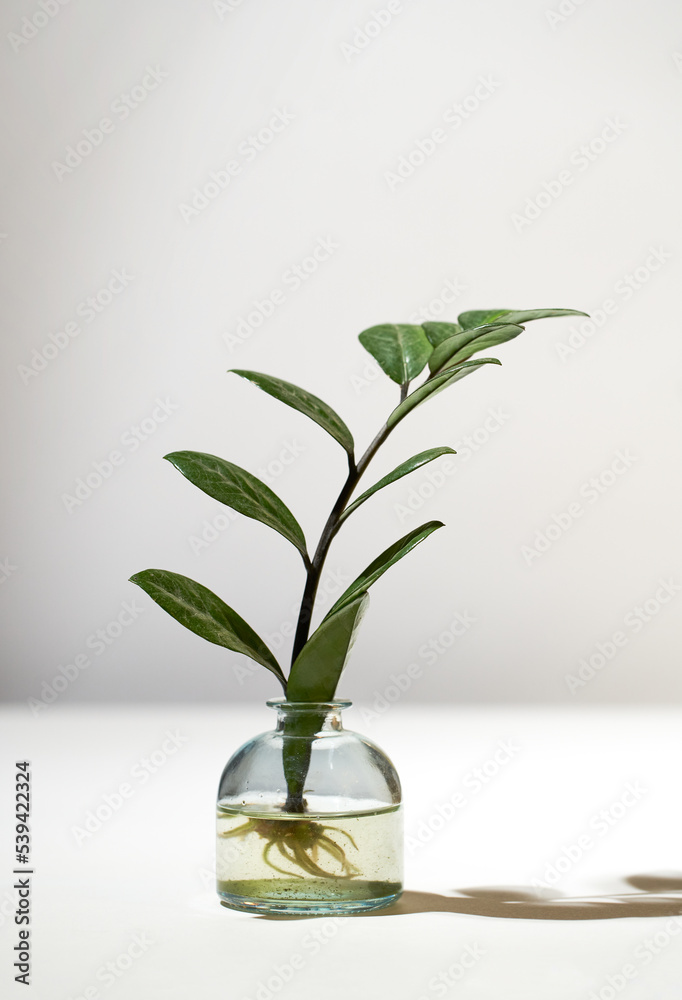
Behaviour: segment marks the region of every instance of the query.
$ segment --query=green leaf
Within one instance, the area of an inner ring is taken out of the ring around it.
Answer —
[[[345,591],[331,609],[327,617],[328,619],[341,609],[356,599],[359,594],[365,591],[393,565],[401,559],[434,531],[445,525],[439,521],[430,521],[414,529],[392,545],[376,558]]]
[[[469,361],[449,369],[430,379],[407,396],[405,400],[396,407],[389,416],[386,425],[389,430],[393,427],[417,406],[460,379],[474,372],[484,365],[491,364],[501,365],[498,359],[486,358]]]
[[[422,452],[408,459],[359,496],[356,500],[347,507],[339,519],[339,525],[356,509],[370,497],[381,489],[414,471],[424,465],[445,454],[456,454],[455,450],[449,447],[436,447]]]
[[[232,372],[250,381],[270,395],[307,416],[325,430],[352,456],[354,449],[354,443],[352,435],[345,423],[331,407],[313,394],[297,386],[283,380],[264,374],[251,371],[234,369]]]
[[[358,592],[353,599],[346,602],[343,608],[328,616],[308,640],[292,665],[285,695],[289,701],[306,701],[321,702],[328,701],[334,697],[339,678],[347,660],[356,632],[369,600],[367,592]]]
[[[432,373],[440,372],[446,365],[451,366],[467,359],[472,355],[483,349],[506,341],[519,335],[523,330],[523,326],[493,324],[479,327],[462,332],[442,342],[433,352],[429,360],[429,366]]]
[[[538,309],[540,310],[518,311],[511,311],[504,313],[502,318],[505,323],[514,324],[523,324],[530,321],[538,319],[571,316],[589,316],[586,312],[568,309]]]
[[[457,334],[462,332],[462,327],[457,323],[435,322],[424,322],[423,328],[427,338],[434,348],[438,347],[443,341]]]
[[[132,576],[129,580],[142,588],[156,603],[187,629],[213,643],[247,656],[271,671],[285,688],[286,682],[278,662],[268,647],[241,617],[209,589],[189,578],[179,574],[158,569],[148,569]]]
[[[421,326],[402,324],[382,324],[367,329],[359,335],[360,342],[375,359],[386,374],[395,382],[402,385],[414,378],[422,371],[428,360],[432,348]]]
[[[303,554],[304,562],[308,560],[305,540],[301,527],[284,503],[260,480],[247,471],[214,455],[189,451],[179,451],[163,456],[191,482],[211,497],[247,516],[266,524],[289,540]]]
[[[458,321],[464,331],[481,326],[491,324],[493,321],[501,316],[505,316],[511,311],[507,309],[494,309],[490,310],[476,310],[464,312],[458,316]]]

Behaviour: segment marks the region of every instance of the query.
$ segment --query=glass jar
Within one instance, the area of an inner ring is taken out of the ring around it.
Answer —
[[[352,702],[302,703],[278,699],[266,702],[278,712],[276,728],[253,738],[236,751],[225,767],[220,783],[217,807],[217,890],[224,904],[249,913],[341,914],[371,910],[394,903],[402,891],[403,846],[400,780],[390,760],[374,743],[342,726],[341,713]]]

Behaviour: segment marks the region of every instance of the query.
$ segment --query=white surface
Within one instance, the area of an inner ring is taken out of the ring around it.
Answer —
[[[442,911],[362,918],[268,921],[221,908],[212,886],[214,801],[218,778],[227,757],[248,737],[271,726],[275,715],[265,708],[246,705],[232,709],[165,707],[156,708],[54,709],[35,719],[25,711],[3,710],[3,803],[11,799],[12,760],[30,758],[33,772],[33,1000],[77,1000],[89,986],[111,1000],[268,999],[267,980],[298,953],[302,966],[275,996],[305,1000],[390,997],[402,1000],[448,996],[494,1000],[592,1000],[626,964],[635,964],[636,976],[627,985],[627,1000],[679,1000],[682,957],[682,922],[663,917],[584,920],[507,919]],[[407,889],[445,895],[472,888],[531,886],[581,836],[590,835],[591,847],[562,877],[549,897],[600,897],[637,891],[624,880],[638,874],[680,871],[680,712],[671,710],[443,709],[395,706],[380,719],[363,719],[357,707],[345,713],[346,725],[368,735],[390,752],[404,781],[407,834],[417,842],[441,805],[458,791],[466,800],[454,819],[422,846],[407,852]],[[2,819],[2,978],[7,982],[16,930],[6,915],[12,900],[10,875],[13,859],[9,825]],[[117,813],[78,846],[73,830],[125,781],[134,788]],[[97,978],[99,969],[125,953],[136,933],[154,942],[112,986]],[[137,777],[142,760],[160,749],[169,731],[186,740],[144,784]],[[483,956],[456,986],[435,988],[433,980],[455,963],[469,945]],[[514,750],[509,761],[477,792],[472,774],[492,759],[501,740]],[[593,820],[604,808],[613,816],[628,784],[640,797],[601,835]],[[643,956],[658,933],[659,953],[648,963]],[[11,983],[8,996],[25,996],[24,988]]]
[[[345,475],[343,452],[320,428],[225,371],[234,367],[266,371],[305,386],[337,409],[364,448],[396,401],[397,388],[375,372],[355,336],[373,323],[408,321],[416,313],[445,321],[470,308],[567,306],[592,312],[602,321],[567,358],[561,355],[576,324],[569,319],[532,323],[521,338],[492,352],[502,360],[438,397],[403,423],[367,474],[367,487],[410,455],[440,444],[458,449],[448,478],[438,462],[374,497],[348,524],[332,549],[328,568],[353,577],[390,543],[421,522],[440,518],[448,526],[378,584],[356,647],[354,692],[367,699],[465,611],[477,621],[423,676],[417,696],[424,701],[654,702],[682,696],[677,603],[659,606],[637,633],[623,625],[626,614],[654,597],[663,577],[682,586],[679,435],[682,402],[680,124],[682,89],[682,6],[678,0],[401,0],[398,14],[356,54],[346,48],[388,0],[85,0],[64,4],[48,19],[35,0],[3,0],[0,11],[0,80],[7,93],[1,135],[6,188],[0,219],[0,292],[5,313],[0,399],[5,408],[2,468],[13,489],[4,497],[9,528],[0,537],[2,604],[7,697],[25,701],[82,652],[92,663],[63,697],[68,701],[147,700],[258,700],[270,689],[262,670],[239,682],[230,669],[244,662],[216,648],[203,649],[125,581],[134,572],[154,565],[188,575],[213,588],[267,639],[289,622],[303,585],[300,558],[275,532],[241,517],[223,531],[210,524],[225,512],[160,459],[183,448],[213,452],[253,471],[271,466],[273,486],[314,541]],[[564,679],[619,629],[629,642],[573,696]],[[188,224],[179,209],[234,157],[242,172]],[[58,179],[53,166],[107,115],[116,126],[71,173]],[[85,643],[135,596],[145,611],[99,655]],[[438,126],[448,139],[393,192],[386,178]],[[287,299],[232,352],[224,338],[277,288]],[[513,219],[566,169],[573,180],[536,220],[518,231]],[[135,277],[91,322],[77,308],[123,268]],[[82,331],[25,384],[19,371],[71,321]],[[238,146],[267,125],[277,107],[296,117],[252,159]],[[65,501],[114,449],[124,461],[69,513]],[[148,65],[168,74],[124,119],[116,101],[149,78]],[[290,272],[329,236],[339,247],[295,288]],[[476,102],[481,76],[500,85],[455,129],[442,119],[455,104]],[[547,528],[556,536],[555,514],[570,527],[528,566],[523,554]],[[10,43],[29,14],[46,23],[23,45]],[[304,449],[286,466],[278,458],[291,442]],[[578,502],[584,514],[567,522],[565,511]],[[615,458],[625,449],[635,458],[628,468]],[[157,396],[177,409],[158,410]]]

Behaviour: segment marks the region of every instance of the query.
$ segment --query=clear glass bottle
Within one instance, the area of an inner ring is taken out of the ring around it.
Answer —
[[[337,914],[366,911],[391,904],[402,892],[403,844],[400,780],[390,760],[374,743],[342,726],[341,711],[352,702],[296,703],[279,699],[266,702],[279,713],[275,730],[257,736],[238,749],[226,765],[220,782],[217,807],[217,889],[223,903],[241,911],[266,913]]]

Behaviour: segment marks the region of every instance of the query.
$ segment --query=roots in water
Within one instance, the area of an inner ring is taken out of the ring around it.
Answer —
[[[294,820],[250,819],[242,825],[231,831],[219,835],[225,838],[237,836],[243,837],[253,832],[267,841],[263,849],[263,860],[274,871],[290,877],[292,873],[279,867],[270,860],[270,855],[274,848],[290,864],[315,877],[351,879],[360,873],[349,861],[343,848],[327,834],[331,831],[343,835],[357,851],[357,846],[350,834],[339,828],[305,820]],[[342,866],[343,874],[338,876],[317,864],[324,852]],[[295,871],[294,876],[301,878],[306,877]]]

